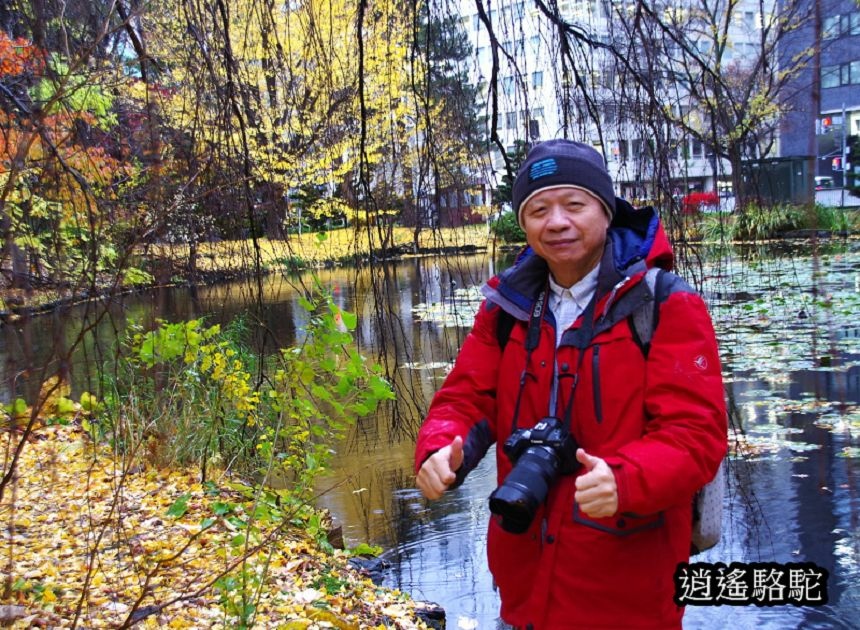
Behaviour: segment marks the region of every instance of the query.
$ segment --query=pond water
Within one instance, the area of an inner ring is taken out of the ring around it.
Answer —
[[[829,604],[821,607],[688,606],[684,628],[860,628],[860,348],[860,252],[855,244],[840,252],[815,256],[790,252],[774,257],[726,257],[717,265],[705,265],[700,279],[720,338],[736,450],[743,454],[729,460],[729,491],[725,499],[724,538],[718,546],[694,559],[699,562],[811,562],[828,571]],[[373,433],[359,436],[352,448],[365,453],[360,472],[348,463],[332,478],[349,482],[323,498],[324,505],[345,518],[347,538],[367,539],[386,548],[384,583],[445,607],[449,628],[495,628],[499,603],[486,567],[487,497],[496,485],[492,452],[459,489],[435,503],[427,503],[413,487],[410,444],[375,449]],[[458,325],[464,311],[471,312],[479,299],[466,290],[447,304],[421,305],[415,312],[442,327]],[[445,367],[426,371],[437,383]],[[457,308],[456,321],[449,315]]]
[[[860,628],[860,243],[853,242],[817,251],[809,245],[782,254],[730,253],[696,271],[710,307],[720,342],[735,445],[743,454],[730,460],[723,541],[695,560],[706,562],[812,562],[828,571],[829,604],[821,607],[751,606],[687,607],[684,628]],[[416,259],[369,270],[332,269],[317,274],[342,306],[359,314],[357,341],[365,353],[387,363],[398,393],[398,404],[375,418],[362,420],[345,443],[338,445],[334,471],[320,483],[321,502],[342,524],[347,545],[366,542],[383,547],[382,583],[445,607],[449,628],[495,628],[499,603],[485,564],[487,497],[496,485],[493,458],[490,453],[462,487],[434,503],[427,503],[414,488],[412,468],[413,439],[423,411],[457,353],[481,296],[476,290],[488,275],[509,263],[480,256]],[[206,288],[165,290],[115,301],[100,311],[93,305],[4,324],[0,333],[0,373],[3,399],[28,393],[28,377],[39,365],[70,370],[74,390],[91,389],[91,363],[102,360],[99,352],[132,320],[148,324],[157,316],[175,321],[205,315],[224,322],[251,309],[262,325],[253,327],[257,343],[271,349],[291,344],[308,319],[297,303],[311,279],[273,276],[264,279],[262,298],[243,282]],[[58,347],[72,358],[66,367],[54,357]],[[78,332],[86,327],[91,331],[78,342]]]

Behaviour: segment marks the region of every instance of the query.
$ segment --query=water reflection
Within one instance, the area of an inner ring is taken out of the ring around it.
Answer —
[[[686,628],[824,628],[857,627],[860,616],[860,499],[858,495],[860,414],[860,255],[856,245],[816,260],[802,254],[786,257],[730,256],[702,269],[703,288],[717,320],[734,420],[752,454],[730,463],[733,483],[726,499],[725,539],[698,561],[812,561],[830,572],[830,604],[821,608],[773,607],[689,607],[685,619]],[[398,402],[378,417],[362,420],[337,451],[334,473],[320,483],[321,501],[343,525],[346,543],[370,542],[386,549],[384,583],[445,606],[450,628],[494,628],[499,604],[485,563],[487,499],[495,484],[492,452],[461,488],[430,505],[415,492],[412,468],[413,438],[422,414],[464,338],[475,303],[464,290],[481,284],[494,268],[487,256],[411,260],[367,270],[339,269],[319,271],[319,280],[331,289],[337,302],[360,316],[356,339],[364,352],[385,364],[398,392]],[[254,342],[265,351],[292,344],[309,322],[298,301],[313,281],[308,275],[265,277],[262,300],[252,285],[237,283],[205,288],[164,290],[74,309],[62,309],[49,316],[6,323],[0,336],[0,371],[3,400],[32,394],[40,370],[69,372],[74,391],[95,390],[92,364],[107,365],[108,349],[131,320],[147,326],[157,317],[178,320],[204,316],[224,323],[243,313]]]

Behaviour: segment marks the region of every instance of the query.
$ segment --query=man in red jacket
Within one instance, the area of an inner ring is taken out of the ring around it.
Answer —
[[[713,478],[726,451],[726,415],[718,351],[711,322],[701,297],[672,272],[672,252],[656,213],[650,208],[636,209],[616,196],[602,157],[592,147],[563,139],[536,144],[515,176],[512,204],[530,245],[513,266],[484,285],[484,300],[449,376],[435,396],[419,434],[416,450],[417,484],[428,499],[436,499],[463,480],[495,442],[499,487],[491,496],[487,559],[501,596],[501,619],[518,628],[546,629],[585,628],[680,628],[683,610],[673,603],[673,575],[678,563],[689,561],[693,495]],[[653,309],[653,334],[642,335],[633,321],[646,309]],[[645,277],[652,266],[668,270],[656,275],[656,291]]]

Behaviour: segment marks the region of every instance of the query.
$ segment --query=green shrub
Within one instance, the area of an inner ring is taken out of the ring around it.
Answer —
[[[721,242],[741,240],[763,240],[778,237],[787,232],[804,229],[831,231],[840,234],[857,232],[859,223],[857,214],[844,209],[816,204],[812,212],[806,211],[802,208],[788,205],[771,207],[749,206],[741,213],[728,214],[722,213],[711,213],[702,215],[699,224],[704,240],[708,242]]]
[[[297,501],[309,500],[316,477],[326,470],[332,444],[343,438],[354,420],[372,413],[380,401],[395,396],[377,364],[369,363],[357,352],[352,335],[357,318],[334,304],[330,295],[319,287],[312,297],[301,301],[312,317],[297,345],[265,360],[263,385],[259,385],[259,358],[240,340],[240,329],[205,325],[201,320],[173,323],[160,321],[154,331],[134,331],[126,347],[126,359],[105,401],[107,432],[122,453],[140,453],[155,464],[169,466],[199,463],[205,479],[207,465],[238,469],[260,479],[286,485]]]
[[[700,230],[704,241],[709,242],[724,242],[734,240],[734,225],[736,217],[732,213],[716,212],[713,213],[705,213],[700,215]]]
[[[810,229],[826,230],[839,233],[845,233],[849,232],[851,228],[847,212],[844,208],[840,208],[824,205],[817,203],[814,208],[814,225],[808,225]]]
[[[785,232],[804,228],[804,212],[795,206],[788,205],[770,206],[761,206],[754,204],[749,204],[736,217],[732,227],[732,240],[762,240],[776,237]]]
[[[276,258],[273,262],[275,264],[292,271],[307,269],[308,264],[301,256],[295,255],[289,255],[287,256],[281,256]]]
[[[491,229],[494,235],[506,243],[521,243],[526,241],[526,235],[518,223],[516,215],[511,211],[507,212],[503,212],[497,220],[491,223]]]

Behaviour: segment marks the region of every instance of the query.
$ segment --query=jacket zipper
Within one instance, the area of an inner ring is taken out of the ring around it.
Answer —
[[[592,376],[595,412],[596,419],[598,423],[602,423],[602,407],[600,381],[599,362],[599,354],[600,346],[595,344],[592,351]]]

